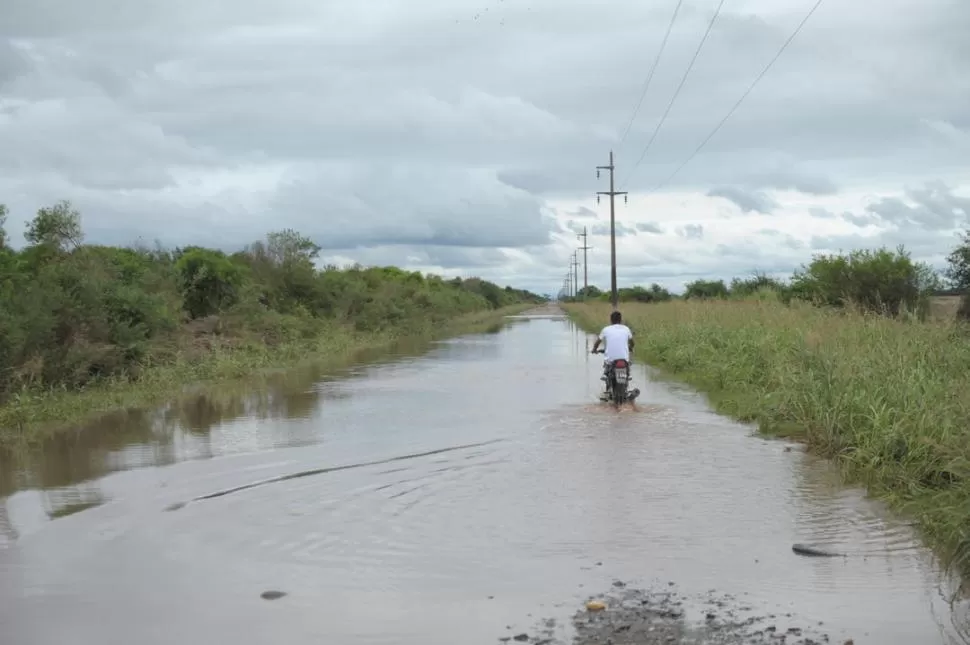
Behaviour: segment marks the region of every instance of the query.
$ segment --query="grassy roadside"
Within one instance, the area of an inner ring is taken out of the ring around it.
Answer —
[[[392,332],[362,333],[344,325],[321,326],[319,334],[308,340],[284,342],[272,346],[259,342],[233,342],[215,345],[205,353],[179,353],[168,363],[145,366],[136,379],[127,380],[120,378],[107,379],[80,390],[29,390],[14,395],[8,404],[0,408],[0,449],[29,444],[116,409],[147,406],[175,398],[191,389],[237,380],[258,378],[270,371],[312,362],[335,368],[350,365],[364,353],[389,349],[397,342],[431,340],[453,335],[483,331],[495,327],[506,316],[535,307],[530,304],[519,304],[503,308],[458,316],[443,325],[409,326],[410,331],[400,334]]]
[[[624,319],[637,335],[636,356],[708,394],[717,411],[758,424],[762,432],[802,440],[816,453],[836,459],[848,480],[866,485],[870,493],[911,516],[944,562],[966,576],[970,566],[970,334],[953,322],[903,323],[880,317],[837,313],[805,305],[784,306],[775,301],[677,301],[660,304],[622,304]],[[569,315],[585,329],[597,330],[609,319],[609,304],[566,304]]]

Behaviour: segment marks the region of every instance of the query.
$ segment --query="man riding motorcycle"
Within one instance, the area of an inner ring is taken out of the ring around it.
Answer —
[[[623,360],[629,363],[631,354],[635,344],[632,331],[629,327],[622,323],[622,314],[618,311],[612,311],[610,318],[611,324],[602,329],[592,349],[592,354],[596,353],[601,343],[605,342],[606,346],[604,353],[604,357],[608,366],[612,366],[613,362],[617,360]]]

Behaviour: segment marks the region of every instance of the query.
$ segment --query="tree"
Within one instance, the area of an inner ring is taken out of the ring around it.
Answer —
[[[237,301],[240,287],[243,281],[243,269],[233,262],[221,251],[196,247],[188,247],[181,255],[176,264],[184,301],[184,308],[191,318],[200,318],[217,313],[224,308],[232,305]]]
[[[728,289],[723,280],[705,280],[699,279],[685,285],[684,299],[698,298],[700,299],[715,298],[726,298],[728,295]]]
[[[5,204],[0,204],[0,251],[4,250],[7,246],[7,235],[5,227],[8,214],[8,210]]]
[[[307,263],[312,264],[322,248],[310,239],[291,229],[284,229],[280,231],[269,233],[267,237],[267,252],[270,258],[279,266],[295,263]]]
[[[970,290],[970,229],[961,234],[960,244],[948,255],[947,260],[948,266],[945,271],[945,275],[952,284],[954,288],[962,292]]]
[[[956,290],[962,294],[961,304],[957,312],[957,317],[963,320],[970,320],[970,228],[961,235],[960,243],[947,257],[948,266],[945,272],[945,276]]]
[[[69,247],[78,248],[83,242],[84,237],[81,226],[80,213],[73,207],[69,201],[63,200],[52,207],[43,208],[39,209],[35,218],[29,224],[24,236],[29,244],[36,246],[44,246],[62,251],[66,251]]]
[[[733,279],[730,286],[730,292],[732,296],[736,296],[745,297],[753,295],[762,290],[767,290],[782,291],[785,285],[761,272],[757,272],[751,277],[746,279],[738,278]]]

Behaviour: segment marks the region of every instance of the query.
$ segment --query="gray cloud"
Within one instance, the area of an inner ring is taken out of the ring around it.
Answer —
[[[616,237],[624,237],[630,235],[637,235],[637,228],[626,224],[622,222],[616,221],[614,224],[614,232]],[[610,227],[609,223],[601,223],[593,226],[589,229],[590,234],[597,236],[610,236]]]
[[[775,229],[760,229],[758,232],[759,234],[772,239],[772,243],[777,243],[794,250],[800,250],[806,247],[805,242],[791,235]]]
[[[9,42],[0,40],[0,87],[9,82],[12,81],[21,75],[30,71],[31,66],[28,60],[19,49]]]
[[[835,182],[825,175],[808,172],[800,172],[796,170],[779,168],[778,170],[763,172],[759,174],[753,174],[741,182],[750,188],[757,188],[799,191],[806,194],[823,196],[836,194],[839,189]]]
[[[655,234],[663,234],[664,230],[662,226],[658,223],[654,222],[641,222],[636,224],[636,228],[638,231]]]
[[[873,226],[879,224],[880,222],[879,218],[870,213],[857,214],[849,211],[845,211],[839,216],[843,219],[859,227]]]
[[[811,207],[807,210],[811,216],[820,219],[834,219],[838,218],[838,215],[827,209],[820,207]]]
[[[946,231],[970,225],[970,198],[959,196],[945,182],[933,181],[920,188],[912,188],[905,191],[905,198],[895,197],[884,197],[873,201],[867,205],[862,213],[847,211],[837,214],[820,207],[808,208],[811,216],[822,219],[841,218],[859,227],[892,225],[897,228],[909,229],[914,227],[918,229]]]
[[[814,253],[844,253],[859,249],[887,248],[893,250],[901,246],[916,260],[926,262],[938,270],[946,266],[945,258],[958,242],[952,233],[917,228],[887,229],[879,234],[869,236],[853,235],[812,236],[809,246]],[[806,257],[805,262],[810,261]]]
[[[569,213],[572,217],[583,218],[597,218],[598,214],[594,211],[588,207],[582,206],[576,210]]]
[[[351,257],[365,266],[385,265],[402,266],[427,266],[440,267],[447,270],[470,269],[477,272],[483,269],[493,270],[509,262],[509,256],[499,248],[476,248],[445,246],[415,246],[393,245],[390,246],[375,246],[362,249],[353,248],[343,249],[327,249],[321,255],[321,262],[325,263],[334,258]]]
[[[677,233],[678,235],[687,239],[702,239],[704,236],[704,226],[697,224],[688,224],[677,229]]]
[[[811,207],[807,210],[811,216],[818,219],[834,220],[841,219],[860,227],[864,227],[873,225],[877,225],[881,222],[880,218],[871,213],[867,213],[857,214],[850,211],[844,211],[841,213],[836,213],[821,207]]]
[[[686,1],[651,88],[625,142],[619,140],[654,52],[643,44],[660,42],[670,6],[624,0],[605,15],[596,4],[574,0],[533,0],[529,3],[492,0],[392,0],[381,3],[322,3],[309,0],[148,0],[120,5],[115,1],[7,0],[0,30],[0,190],[12,208],[12,233],[39,207],[65,197],[80,205],[92,241],[124,242],[139,238],[238,246],[284,225],[302,230],[335,254],[454,266],[479,267],[499,277],[520,271],[555,288],[575,227],[551,220],[548,200],[555,199],[563,220],[582,222],[603,234],[602,210],[568,206],[608,187],[594,171],[614,148],[621,191],[652,188],[684,160],[776,51],[807,7],[791,0],[752,0],[737,11],[728,3],[677,102],[641,165],[632,171],[711,14],[707,3]],[[837,196],[841,186],[869,186],[966,176],[970,147],[968,2],[900,0],[898,10],[873,13],[868,2],[852,0],[820,10],[729,122],[670,184],[670,189],[720,195],[747,212],[777,212],[770,190]],[[941,186],[910,191],[904,199],[875,199],[865,212],[838,214],[847,221],[917,231],[946,228],[966,217],[966,199]],[[746,249],[737,256],[654,258],[670,271],[696,272],[744,266]],[[527,249],[535,263],[516,266],[508,253],[480,255],[484,247]],[[619,225],[618,234],[632,241],[637,232],[662,234],[659,225]],[[427,246],[438,250],[435,257],[414,251]]]
[[[748,191],[738,187],[724,186],[711,189],[706,194],[711,197],[720,197],[729,201],[735,205],[745,213],[754,212],[769,214],[780,206],[777,202],[762,191]]]
[[[965,198],[954,195],[949,187],[941,182],[935,182],[920,189],[911,189],[905,194],[914,205],[907,204],[903,199],[893,197],[880,199],[866,207],[867,213],[874,215],[889,223],[897,225],[911,224],[933,230],[949,230],[970,223],[970,198]]]

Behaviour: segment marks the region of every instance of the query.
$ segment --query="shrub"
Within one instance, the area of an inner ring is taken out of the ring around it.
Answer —
[[[347,325],[361,332],[427,330],[457,315],[544,300],[531,292],[496,285],[480,278],[446,280],[392,267],[315,268],[320,248],[308,238],[290,229],[277,231],[233,254],[196,246],[169,251],[84,244],[80,213],[66,201],[40,210],[26,229],[27,247],[11,250],[3,227],[8,210],[0,204],[0,367],[0,403],[20,388],[82,387],[97,379],[135,375],[146,365],[175,360],[179,351],[236,342],[280,344],[327,333],[335,325]],[[200,333],[214,342],[201,342]],[[217,335],[232,336],[215,342]]]
[[[830,255],[819,255],[804,269],[795,273],[791,285],[792,293],[799,298],[834,307],[842,307],[851,304],[869,312],[898,316],[903,311],[913,312],[922,318],[927,314],[930,294],[940,285],[935,272],[926,264],[913,261],[903,247],[899,247],[894,253],[883,248],[876,250],[855,250],[848,254]]]

